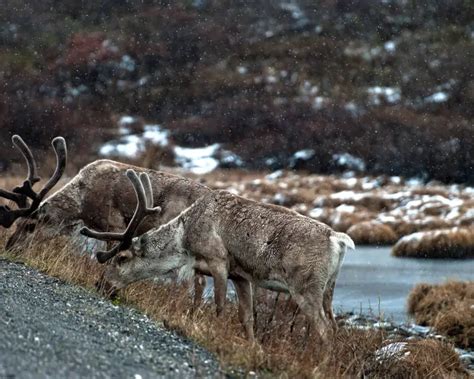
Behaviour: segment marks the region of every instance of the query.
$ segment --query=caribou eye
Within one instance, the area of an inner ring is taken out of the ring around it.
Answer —
[[[120,265],[129,260],[130,257],[128,255],[124,254],[119,254],[116,258],[116,262],[119,266]]]
[[[28,223],[30,224],[26,224],[25,229],[28,233],[31,233],[35,231],[36,225],[35,223]]]

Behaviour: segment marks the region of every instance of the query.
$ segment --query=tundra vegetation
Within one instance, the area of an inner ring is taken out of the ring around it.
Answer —
[[[474,226],[461,228],[457,227],[446,229],[439,229],[415,233],[404,237],[397,242],[393,248],[393,255],[401,257],[423,258],[427,257],[432,258],[474,258]]]
[[[140,282],[118,292],[122,302],[137,307],[158,321],[189,336],[217,354],[225,369],[265,372],[289,375],[312,376],[317,374],[343,377],[349,375],[370,375],[376,377],[396,374],[423,377],[429,375],[448,376],[462,376],[466,373],[448,342],[415,340],[404,346],[404,354],[409,351],[413,358],[401,360],[389,354],[382,361],[380,350],[396,342],[403,342],[404,338],[376,329],[366,330],[347,324],[341,316],[336,317],[339,327],[328,347],[322,351],[319,341],[308,334],[306,319],[296,311],[295,305],[286,295],[277,297],[271,296],[264,290],[260,290],[256,303],[258,317],[255,324],[255,338],[259,344],[252,345],[241,337],[236,305],[232,303],[226,304],[222,317],[216,317],[214,307],[204,304],[194,311],[187,287],[176,284],[159,284],[148,282]],[[85,245],[81,246],[66,237],[44,240],[36,230],[11,251],[3,254],[13,259],[21,260],[49,274],[94,290],[96,282],[103,277],[104,268],[84,253]],[[2,179],[3,188],[11,188],[20,181],[16,178]],[[5,242],[8,234],[6,230],[2,230],[2,238]]]
[[[345,323],[343,317],[336,317],[339,327],[328,346],[323,350],[318,340],[307,336],[307,321],[301,314],[294,312],[294,307],[285,296],[276,301],[268,301],[266,296],[259,297],[257,303],[259,317],[255,326],[256,345],[241,337],[236,304],[228,302],[221,317],[216,316],[214,307],[207,303],[202,304],[196,311],[192,312],[192,302],[187,287],[176,284],[159,284],[151,282],[139,282],[119,291],[123,304],[136,307],[158,322],[191,338],[217,355],[224,370],[231,373],[256,372],[262,375],[276,375],[306,377],[322,376],[327,377],[368,376],[378,378],[390,376],[405,377],[469,377],[449,341],[414,339],[407,340],[401,336],[390,335],[382,329],[358,328]],[[0,254],[4,257],[24,262],[48,274],[96,291],[95,283],[102,277],[104,267],[88,256],[66,237],[59,237],[44,242],[39,238],[29,238],[21,248]],[[385,353],[381,349],[397,342],[407,342],[402,354]],[[7,236],[6,230],[0,231],[0,243],[5,243]]]
[[[466,185],[474,184],[473,64],[472,2],[461,0],[431,2],[358,0],[354,1],[301,0],[284,2],[264,1],[176,1],[10,0],[0,10],[0,170],[17,175],[20,158],[11,157],[10,136],[17,133],[35,142],[34,153],[44,153],[54,135],[63,135],[69,142],[73,157],[69,169],[71,173],[97,158],[102,143],[118,136],[117,120],[130,113],[162,124],[175,146],[196,147],[219,143],[240,157],[244,168],[261,172],[218,171],[201,178],[212,189],[222,189],[262,202],[282,205],[330,225],[335,231],[347,233],[358,243],[392,244],[402,238],[394,254],[407,256],[472,257],[474,190]],[[455,377],[464,375],[450,344],[438,341],[408,341],[401,359],[378,360],[376,351],[400,340],[382,331],[350,328],[341,320],[332,345],[325,351],[308,335],[305,322],[285,297],[258,296],[257,345],[251,345],[240,337],[235,304],[228,304],[219,319],[207,303],[191,315],[190,298],[181,286],[139,283],[119,292],[125,302],[193,338],[215,352],[226,366],[293,376]],[[45,242],[28,220],[22,227],[31,232],[7,254],[66,280],[92,288],[103,273],[103,267],[84,255],[70,253],[86,249],[63,236]],[[4,220],[14,214],[29,213],[39,204],[35,194],[10,197],[17,209],[0,198]],[[173,164],[173,150],[152,146],[128,163],[157,168],[156,155]],[[444,319],[434,317],[438,329],[453,335],[466,328],[453,318],[457,314],[469,317],[468,308],[460,305]],[[418,296],[410,300],[410,307],[449,302],[442,296]],[[13,188],[24,179],[1,176],[0,188]],[[49,177],[57,163],[46,159],[37,170]],[[353,176],[317,175],[354,170]],[[306,171],[264,173],[287,168]],[[401,177],[420,177],[418,185]],[[0,230],[4,242],[11,234]],[[347,161],[346,156],[356,157],[355,164]],[[466,336],[455,341],[465,345]],[[37,178],[29,172],[31,183]],[[85,134],[92,143],[84,143]]]
[[[445,283],[437,285],[421,283],[412,290],[408,299],[408,312],[415,317],[416,323],[433,327],[440,333],[448,337],[458,345],[466,348],[470,348],[474,347],[474,282],[463,282],[449,281]]]

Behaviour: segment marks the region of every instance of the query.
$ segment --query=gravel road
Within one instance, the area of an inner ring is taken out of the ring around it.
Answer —
[[[218,364],[211,354],[175,333],[165,330],[135,310],[114,305],[83,289],[44,275],[23,265],[0,259],[0,378],[127,378],[140,379],[162,377],[221,377]]]

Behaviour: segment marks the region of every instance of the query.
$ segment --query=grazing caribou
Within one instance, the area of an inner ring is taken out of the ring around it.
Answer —
[[[142,233],[135,232],[143,220],[148,217],[154,217],[164,211],[159,207],[155,207],[150,179],[144,171],[139,175],[132,170],[127,170],[127,175],[133,186],[138,201],[134,213],[124,233],[109,233],[83,228],[81,234],[104,241],[120,241],[111,250],[97,253],[98,262],[110,262],[105,271],[105,279],[115,288],[122,288],[133,282],[159,276],[177,275],[184,278],[192,277],[195,272],[212,276],[214,280],[217,314],[223,313],[228,277],[233,280],[239,299],[239,319],[243,323],[248,339],[253,339],[253,320],[251,283],[267,289],[288,292],[311,321],[319,335],[324,338],[329,323],[336,328],[332,307],[332,300],[335,283],[347,247],[354,249],[354,243],[348,235],[336,232],[327,225],[282,207],[249,200],[225,191],[208,192],[176,217],[167,223]]]
[[[28,175],[22,186],[16,188],[12,191],[0,190],[0,196],[16,203],[19,209],[12,209],[7,206],[0,206],[0,226],[9,228],[18,220],[16,229],[7,242],[6,249],[11,249],[37,228],[38,224],[42,223],[41,234],[47,236],[60,234],[73,235],[84,225],[102,231],[119,231],[126,227],[132,217],[136,199],[124,173],[131,168],[138,172],[146,172],[150,180],[153,196],[153,205],[161,207],[162,211],[139,225],[135,233],[141,234],[155,226],[163,224],[174,218],[199,198],[211,192],[209,188],[190,179],[164,172],[146,169],[110,160],[97,160],[82,168],[79,173],[55,193],[45,199],[46,195],[59,180],[64,172],[66,164],[66,143],[60,136],[52,141],[57,157],[57,167],[52,177],[38,194],[31,189],[39,181],[35,160],[31,151],[19,136],[12,136],[13,143],[21,151],[27,163]],[[204,283],[203,277],[197,277],[195,283],[195,303],[201,300]],[[107,292],[109,288],[103,288]]]

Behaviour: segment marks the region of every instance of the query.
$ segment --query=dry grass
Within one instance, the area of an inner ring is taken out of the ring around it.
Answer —
[[[463,376],[463,369],[459,366],[457,354],[453,350],[450,344],[441,342],[436,340],[420,340],[416,341],[408,341],[400,353],[393,356],[386,354],[378,359],[373,360],[372,365],[365,373],[368,377],[403,378],[457,378]]]
[[[474,348],[474,281],[466,282],[457,282],[451,281],[441,285],[420,284],[415,287],[410,294],[408,300],[408,310],[415,318],[417,323],[434,327],[440,333],[449,337],[460,346]]]
[[[450,258],[474,258],[474,227],[466,227],[464,228],[459,228],[443,229],[421,232],[406,236],[399,240],[394,246],[392,250],[392,255],[400,257],[431,258],[439,258],[443,259]]]
[[[368,221],[364,222],[358,223],[350,227],[347,231],[356,244],[384,245],[390,245],[396,242],[397,238],[396,234],[390,226],[374,221]]]
[[[264,375],[288,377],[340,377],[369,375],[373,377],[385,377],[389,374],[400,373],[405,377],[425,377],[426,372],[435,377],[461,376],[465,373],[451,347],[436,341],[432,341],[433,351],[428,354],[423,349],[418,353],[424,357],[416,362],[395,360],[381,365],[375,359],[375,352],[388,343],[386,333],[380,330],[362,330],[350,327],[340,327],[331,345],[322,350],[308,331],[306,320],[296,312],[293,303],[282,295],[277,298],[266,293],[259,298],[256,334],[259,344],[251,345],[242,336],[235,304],[227,304],[224,318],[216,318],[213,306],[207,303],[195,311],[191,312],[191,300],[186,287],[181,285],[161,285],[149,282],[135,283],[120,293],[120,299],[123,303],[137,308],[167,327],[191,338],[216,354],[225,370],[256,371]],[[10,258],[22,261],[52,276],[95,290],[94,285],[103,271],[101,266],[88,256],[80,255],[67,239],[57,239],[52,241],[30,242],[19,251],[8,253]],[[436,353],[444,355],[444,360],[435,360]],[[0,239],[1,244],[7,237],[3,234]]]

